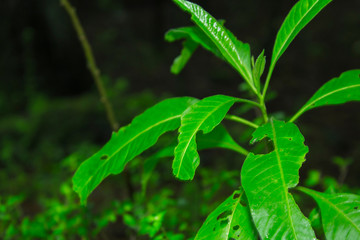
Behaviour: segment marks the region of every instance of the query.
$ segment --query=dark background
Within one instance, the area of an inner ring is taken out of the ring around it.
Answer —
[[[85,142],[96,145],[89,155],[108,140],[111,130],[108,125],[92,79],[87,69],[81,46],[68,16],[57,0],[0,0],[0,129],[1,147],[0,166],[3,170],[2,179],[16,178],[16,171],[37,172],[40,165],[51,172],[57,167],[56,163],[75,150]],[[188,14],[184,13],[169,0],[137,1],[94,0],[88,1],[72,1],[92,45],[98,65],[101,70],[118,118],[122,125],[128,124],[134,116],[165,97],[186,95],[200,98],[219,93],[235,96],[242,96],[238,89],[242,80],[233,69],[204,49],[198,49],[181,74],[177,76],[171,74],[169,69],[174,58],[180,53],[181,43],[168,43],[163,40],[164,33],[169,29],[192,24]],[[270,89],[277,96],[268,103],[268,112],[288,116],[294,114],[322,84],[347,70],[360,68],[360,0],[355,0],[334,1],[328,6],[296,37],[275,68]],[[347,175],[346,184],[359,186],[360,152],[360,103],[349,103],[344,105],[320,108],[304,114],[297,122],[310,150],[301,174],[306,174],[309,168],[317,169],[326,174],[335,176],[339,174],[338,167],[330,161],[335,156],[350,158],[354,162]],[[218,19],[225,19],[227,27],[242,41],[250,44],[255,57],[265,48],[265,54],[270,61],[274,40],[284,18],[296,1],[268,1],[264,0],[242,1],[220,0],[195,1]],[[25,180],[15,186],[1,186],[3,192],[9,193],[19,191]],[[13,169],[8,166],[10,162],[18,164]],[[50,176],[42,175],[46,180]]]

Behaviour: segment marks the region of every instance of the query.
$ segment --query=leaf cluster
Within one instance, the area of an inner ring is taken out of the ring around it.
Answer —
[[[318,232],[314,232],[314,224],[304,215],[296,201],[296,189],[314,199],[318,208],[317,229],[321,229],[327,239],[360,239],[360,197],[354,194],[334,193],[324,193],[299,186],[299,172],[309,150],[305,143],[305,139],[295,122],[304,113],[315,108],[360,100],[360,69],[350,70],[327,82],[287,121],[280,121],[269,115],[266,106],[265,100],[271,77],[277,63],[296,36],[331,0],[299,0],[290,11],[279,30],[275,41],[267,74],[262,82],[262,78],[266,65],[265,50],[256,59],[251,55],[250,45],[239,40],[224,25],[224,21],[218,21],[197,4],[184,0],[173,0],[181,9],[190,14],[195,26],[183,27],[166,32],[165,39],[169,41],[184,39],[183,49],[172,65],[171,71],[176,74],[180,73],[196,49],[201,46],[229,64],[243,79],[253,97],[248,99],[222,95],[210,96],[199,100],[191,97],[170,98],[157,104],[135,118],[131,123],[112,135],[108,143],[95,154],[81,164],[73,178],[74,188],[84,204],[92,191],[109,175],[122,173],[128,163],[154,145],[160,136],[169,131],[178,131],[177,144],[166,146],[144,162],[144,172],[142,180],[143,194],[159,159],[165,157],[172,157],[172,171],[174,176],[181,180],[193,180],[200,163],[199,150],[213,148],[224,148],[238,153],[245,158],[240,174],[241,184],[231,195],[210,214],[196,234],[195,239],[273,239],[316,239]],[[251,144],[267,139],[273,146],[265,148],[262,154],[239,145],[221,123],[225,119],[242,124],[253,130]],[[262,118],[260,122],[229,114],[230,108],[235,105],[248,106],[261,112]],[[151,238],[157,235],[156,231],[150,233]],[[162,213],[158,213],[157,218],[162,219]]]

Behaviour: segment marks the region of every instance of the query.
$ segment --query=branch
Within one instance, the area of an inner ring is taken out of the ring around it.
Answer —
[[[68,0],[60,0],[61,5],[64,7],[71,19],[74,28],[77,34],[85,55],[87,63],[87,66],[94,80],[100,96],[100,100],[104,105],[108,120],[111,127],[113,131],[117,131],[119,127],[119,123],[117,121],[115,117],[114,111],[112,106],[108,99],[107,95],[106,90],[102,81],[100,71],[97,66],[92,50],[82,26],[78,17],[75,9]]]

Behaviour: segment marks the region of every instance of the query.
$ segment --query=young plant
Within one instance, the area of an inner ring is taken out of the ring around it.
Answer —
[[[246,99],[222,95],[211,96],[200,100],[190,97],[173,98],[162,101],[135,118],[130,124],[113,133],[108,143],[94,155],[82,163],[73,177],[73,188],[80,195],[81,203],[85,203],[90,194],[107,176],[123,172],[126,164],[154,145],[160,136],[167,132],[178,129],[178,145],[165,148],[144,162],[143,190],[159,158],[173,156],[172,170],[175,177],[181,180],[192,180],[200,163],[199,150],[213,148],[225,148],[246,156],[241,170],[241,186],[210,214],[196,235],[195,239],[282,239],[315,239],[316,236],[309,219],[303,214],[295,201],[291,190],[295,188],[316,200],[321,217],[322,229],[327,239],[360,239],[360,196],[340,193],[322,193],[308,188],[297,186],[299,181],[299,170],[309,149],[304,143],[304,138],[295,122],[300,116],[311,109],[327,105],[331,105],[360,100],[360,69],[347,71],[323,85],[290,120],[284,122],[268,116],[265,101],[271,77],[277,62],[296,36],[331,0],[299,0],[291,10],[284,21],[276,37],[269,68],[264,83],[260,80],[265,68],[265,58],[264,51],[254,60],[251,54],[249,44],[241,42],[224,26],[224,22],[218,21],[198,5],[184,0],[173,0],[181,9],[190,14],[195,26],[170,30],[166,35],[166,41],[184,40],[183,50],[172,66],[171,71],[176,74],[180,72],[198,46],[203,47],[231,65],[244,80],[255,99]],[[272,149],[264,154],[258,154],[248,151],[236,143],[221,123],[225,119],[232,120],[254,129],[250,143],[256,143],[266,138],[272,141]],[[248,105],[259,109],[263,115],[261,124],[227,113],[234,104]]]

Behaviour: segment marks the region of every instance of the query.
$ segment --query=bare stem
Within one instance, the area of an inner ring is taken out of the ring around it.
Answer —
[[[238,122],[251,127],[256,129],[256,128],[260,127],[258,125],[252,122],[240,117],[234,115],[228,114],[225,117],[225,119],[231,120],[237,122]]]
[[[83,28],[77,15],[75,9],[68,0],[60,0],[61,5],[64,7],[71,19],[74,28],[77,34],[85,55],[87,63],[87,66],[94,80],[100,96],[100,100],[104,105],[108,120],[111,127],[113,131],[117,131],[119,127],[119,124],[116,119],[112,105],[108,99],[107,95],[106,90],[102,81],[101,76],[100,70],[97,66],[92,50],[91,46],[89,43]]]

